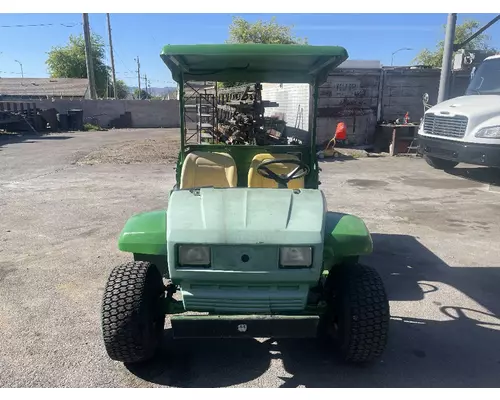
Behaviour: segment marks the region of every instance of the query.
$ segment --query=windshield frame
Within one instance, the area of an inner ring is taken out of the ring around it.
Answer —
[[[465,93],[466,96],[471,95],[500,95],[500,57],[483,61],[471,75],[471,79]],[[495,88],[484,90],[483,88],[485,82],[494,84]]]

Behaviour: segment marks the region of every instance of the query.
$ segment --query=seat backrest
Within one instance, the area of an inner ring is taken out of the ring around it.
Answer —
[[[186,189],[211,186],[220,188],[237,187],[237,174],[236,165],[234,160],[228,153],[196,152],[191,152],[186,157],[182,166],[181,176],[180,189]]]
[[[300,160],[297,156],[289,154],[281,154],[259,153],[252,160],[248,174],[248,187],[257,188],[278,188],[277,182],[272,179],[265,178],[257,172],[257,168],[262,161],[273,159],[291,159]],[[275,173],[280,174],[286,174],[292,171],[297,166],[293,164],[288,164],[278,163],[269,165],[268,168]],[[304,177],[291,180],[288,184],[288,188],[293,189],[299,189],[304,188]]]

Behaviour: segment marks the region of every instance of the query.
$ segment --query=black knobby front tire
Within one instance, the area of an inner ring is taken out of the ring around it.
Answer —
[[[427,163],[427,164],[436,169],[442,170],[446,170],[451,169],[458,165],[459,163],[454,161],[437,158],[426,155],[424,158]]]
[[[165,289],[161,275],[157,267],[147,262],[140,261],[127,263],[114,268],[110,275],[105,289],[102,307],[102,329],[104,342],[107,353],[111,359],[118,361],[129,363],[144,361],[153,357],[160,344],[163,335],[165,320],[165,314],[162,308],[162,301],[165,296]]]
[[[323,325],[327,331],[327,335],[332,339],[342,359],[347,362],[357,364],[366,364],[376,361],[383,353],[387,344],[390,316],[389,303],[381,277],[373,268],[356,263],[350,263],[339,266],[329,273],[327,285],[329,289],[327,293],[328,299],[328,308]]]

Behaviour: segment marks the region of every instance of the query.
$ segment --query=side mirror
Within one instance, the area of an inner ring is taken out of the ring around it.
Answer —
[[[429,95],[428,93],[424,93],[422,97],[422,99],[424,103],[428,103],[429,101]]]

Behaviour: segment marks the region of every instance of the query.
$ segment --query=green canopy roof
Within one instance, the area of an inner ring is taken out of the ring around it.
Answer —
[[[348,58],[348,53],[343,47],[278,44],[228,44],[202,45],[168,45],[163,48],[161,57],[172,73],[173,79],[180,83],[182,76],[184,81],[218,81],[223,82],[237,81],[279,83],[313,83],[316,75],[321,83],[325,81],[329,71],[335,68]]]

